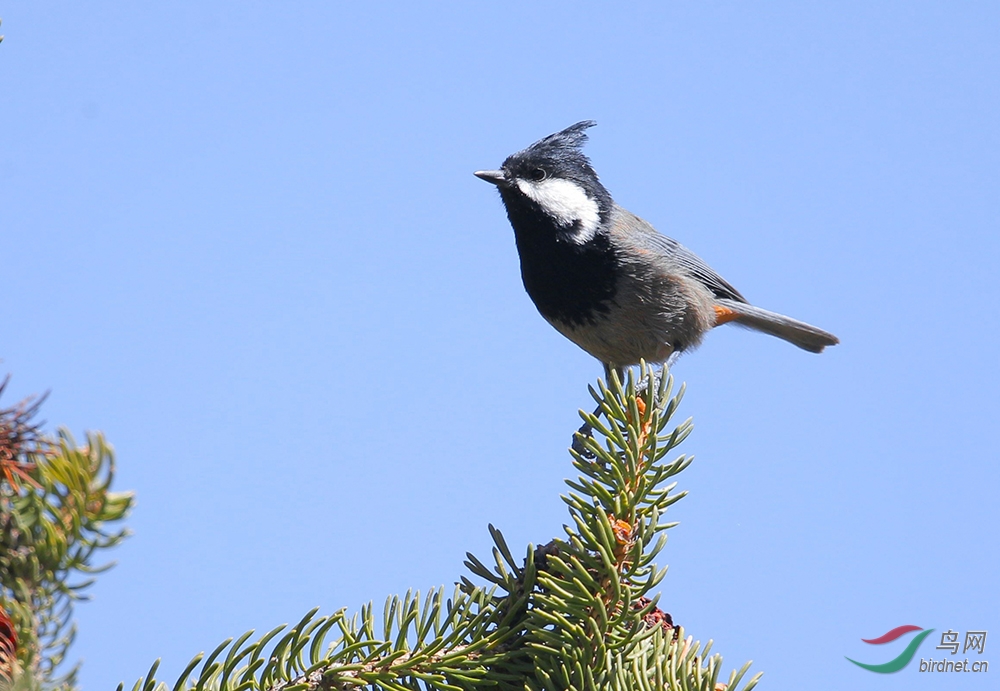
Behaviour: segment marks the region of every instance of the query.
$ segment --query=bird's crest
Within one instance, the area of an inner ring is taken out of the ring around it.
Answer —
[[[542,154],[559,151],[574,150],[580,151],[589,138],[585,131],[596,125],[596,121],[590,120],[585,120],[570,126],[559,132],[547,136],[528,147],[525,151],[535,154]]]
[[[508,157],[503,167],[518,176],[526,177],[538,166],[542,166],[548,173],[556,176],[581,182],[587,181],[594,185],[599,185],[596,173],[591,166],[589,158],[581,151],[588,138],[585,130],[597,124],[592,120],[585,120],[543,138],[524,149]]]

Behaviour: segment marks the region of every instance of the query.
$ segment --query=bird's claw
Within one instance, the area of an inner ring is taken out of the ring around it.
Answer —
[[[586,447],[585,439],[593,437],[593,430],[590,424],[585,422],[574,435],[571,448],[584,459],[591,460],[595,459],[596,455]]]

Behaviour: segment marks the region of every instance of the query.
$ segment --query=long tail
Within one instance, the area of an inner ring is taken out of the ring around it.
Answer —
[[[805,350],[817,353],[822,352],[825,347],[838,344],[840,340],[831,333],[797,320],[744,303],[724,298],[716,299],[717,324],[732,322],[785,340]]]

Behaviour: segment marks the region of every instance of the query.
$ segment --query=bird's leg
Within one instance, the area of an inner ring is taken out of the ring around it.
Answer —
[[[648,387],[652,391],[658,390],[664,377],[680,356],[680,351],[674,351],[661,365],[660,369],[651,368],[651,376],[644,377],[636,386],[636,391],[640,392]]]
[[[651,367],[651,376],[644,377],[637,385],[637,391],[641,391],[648,386],[654,391],[658,389],[661,383],[662,379],[669,371],[678,358],[680,354],[679,352],[673,352],[658,370]]]

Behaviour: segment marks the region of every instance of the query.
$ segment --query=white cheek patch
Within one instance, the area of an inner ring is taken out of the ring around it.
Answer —
[[[578,223],[578,227],[566,235],[576,244],[583,244],[593,238],[600,224],[600,213],[597,201],[589,197],[581,186],[568,180],[556,178],[551,178],[539,182],[517,179],[517,185],[521,192],[540,206],[543,211],[561,226],[569,228]]]

